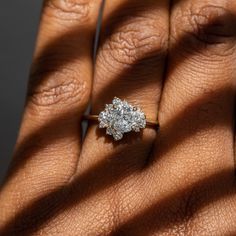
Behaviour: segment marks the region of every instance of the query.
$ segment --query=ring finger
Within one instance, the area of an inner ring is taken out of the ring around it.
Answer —
[[[158,104],[160,97],[165,65],[165,57],[168,44],[169,11],[169,2],[167,1],[119,1],[117,0],[112,2],[108,1],[104,11],[104,19],[102,29],[101,43],[98,52],[95,73],[92,102],[92,113],[97,114],[104,109],[105,104],[110,103],[115,96],[126,100],[132,104],[139,106],[150,120],[156,120],[157,116]],[[133,168],[142,167],[149,152],[157,132],[153,129],[145,129],[142,134],[125,134],[122,140],[115,144],[111,136],[107,137],[104,130],[97,130],[97,124],[92,124],[88,130],[86,138],[84,143],[79,165],[79,172],[83,171],[103,160],[112,157],[124,166]],[[112,17],[107,20],[106,19],[112,12]]]

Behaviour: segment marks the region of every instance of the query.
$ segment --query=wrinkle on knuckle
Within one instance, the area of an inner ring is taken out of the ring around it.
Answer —
[[[86,22],[89,20],[91,5],[91,0],[48,0],[46,3],[47,9],[47,13],[51,16],[59,19],[60,20],[70,21],[73,20],[80,21],[80,23]]]
[[[141,19],[137,20],[127,23],[121,27],[107,39],[102,49],[104,51],[104,55],[108,55],[115,63],[127,65],[131,65],[146,58],[155,57],[155,58],[159,57],[166,51],[167,47],[167,36],[164,29],[154,26],[154,22],[149,19],[145,19],[143,23]],[[147,27],[143,30],[142,24],[149,27]]]
[[[67,68],[61,68],[60,70],[54,71],[50,71],[37,72],[31,76],[31,80],[29,92],[29,96],[31,103],[38,107],[44,107],[48,108],[64,106],[68,105],[79,104],[84,98],[88,96],[88,86],[85,80],[78,79],[78,73],[71,69]]]
[[[194,49],[196,51],[202,51],[203,53],[207,53],[211,52],[211,54],[222,56],[227,56],[228,54],[232,54],[233,49],[235,48],[236,30],[236,18],[231,11],[223,7],[214,5],[210,5],[198,6],[192,5],[187,9],[181,9],[177,11],[174,16],[174,20],[176,21],[174,25],[176,35],[174,35],[175,41],[182,37],[177,34],[182,34],[184,45],[190,46],[190,50]],[[211,50],[204,50],[209,49]]]

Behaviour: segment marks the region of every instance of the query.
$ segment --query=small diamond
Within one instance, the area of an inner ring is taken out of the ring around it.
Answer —
[[[104,111],[100,112],[98,120],[99,120],[99,128],[106,128],[106,132],[108,135],[112,135],[115,140],[120,140],[123,138],[123,134],[126,133],[133,131],[138,132],[142,129],[146,127],[146,118],[144,113],[138,108],[131,105],[126,101],[122,101],[122,100],[116,97],[112,100],[112,104],[107,104],[105,107]]]

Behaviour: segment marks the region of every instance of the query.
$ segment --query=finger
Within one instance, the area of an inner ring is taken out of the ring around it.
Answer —
[[[82,114],[88,103],[90,93],[93,67],[92,66],[92,57],[93,37],[96,25],[97,15],[99,11],[100,1],[45,1],[42,16],[32,72],[27,100],[23,119],[15,152],[14,161],[8,179],[8,183],[2,196],[17,203],[17,196],[21,196],[21,192],[24,197],[20,199],[21,205],[38,195],[43,194],[50,189],[67,182],[74,171],[80,151],[80,130],[79,121]],[[12,191],[17,184],[17,190],[13,193]]]
[[[209,1],[190,0],[181,1],[174,6],[171,16],[171,27],[170,58],[167,75],[161,100],[159,117],[161,126],[155,150],[156,152],[152,163],[151,172],[156,184],[156,189],[162,189],[166,193],[170,193],[177,189],[182,190],[183,186],[191,188],[194,184],[205,179],[209,176],[228,170],[224,180],[229,190],[233,185],[233,174],[234,170],[233,155],[233,83],[235,79],[236,39],[235,25],[236,13],[236,6],[235,1]],[[219,213],[216,209],[225,208],[224,200],[217,199],[219,203],[218,207],[209,206],[204,208],[205,215],[198,214],[194,215],[194,228],[199,230],[202,223],[207,221],[209,235],[212,231],[223,236],[223,228],[219,227],[220,217]],[[217,192],[221,190],[211,186],[208,190],[195,187],[193,191],[184,193],[182,201],[191,206],[187,213],[192,209],[197,209],[198,204],[214,194],[218,197]],[[232,201],[227,201],[228,209],[232,206]],[[224,222],[224,226],[229,225],[230,219]]]
[[[92,113],[97,114],[104,109],[105,104],[110,103],[115,96],[126,100],[131,104],[139,106],[146,115],[147,119],[153,120],[157,119],[158,102],[159,102],[164,72],[165,58],[168,41],[168,13],[169,1],[112,1],[112,3],[108,1],[105,8],[101,43],[98,52],[92,98]],[[81,169],[85,170],[99,161],[115,155],[117,160],[125,165],[129,165],[135,168],[143,165],[152,145],[156,135],[156,129],[144,129],[142,134],[135,133],[131,134],[125,134],[122,140],[115,144],[111,136],[107,137],[105,130],[98,130],[97,124],[91,124],[86,136],[80,161]],[[110,15],[113,11],[110,21],[106,21],[106,15]],[[121,150],[126,147],[126,154]]]

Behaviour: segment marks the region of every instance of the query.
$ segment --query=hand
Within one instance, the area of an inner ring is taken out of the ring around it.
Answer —
[[[44,5],[32,70],[25,110],[12,164],[0,195],[0,235],[129,235],[133,236],[156,235],[236,235],[236,189],[234,171],[234,96],[236,68],[236,0],[176,0],[171,3],[167,0],[156,1],[120,0],[106,1],[102,23],[101,37],[96,58],[95,66],[93,66],[93,42],[101,0],[47,0]],[[126,134],[122,141],[115,142],[94,122],[90,123],[83,142],[81,138],[81,119],[92,95],[92,114],[98,114],[113,97],[117,96],[141,107],[149,119],[154,120],[159,118],[160,128],[159,132],[147,127],[141,134],[135,133]]]

